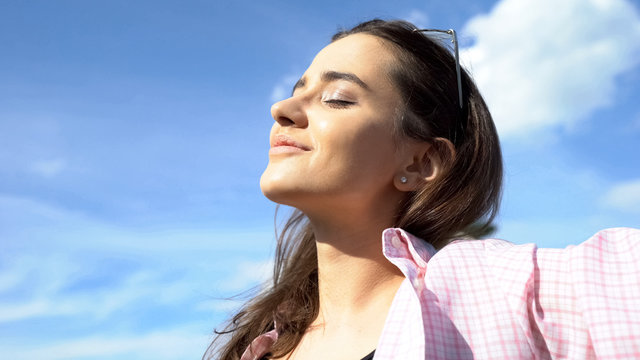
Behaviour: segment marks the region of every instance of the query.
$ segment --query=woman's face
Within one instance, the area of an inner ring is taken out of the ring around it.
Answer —
[[[388,74],[394,59],[392,54],[379,38],[364,34],[354,34],[333,42],[318,53],[310,66],[295,86],[292,97],[273,104],[271,112],[275,120],[270,136],[269,163],[261,179],[261,189],[266,196],[275,202],[293,206],[305,212],[345,210],[374,205],[389,200],[400,193],[393,185],[394,176],[398,176],[401,163],[401,145],[394,139],[393,123],[399,112],[400,97]]]

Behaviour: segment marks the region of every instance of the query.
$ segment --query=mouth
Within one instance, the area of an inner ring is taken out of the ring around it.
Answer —
[[[293,152],[302,152],[311,150],[311,148],[295,140],[289,136],[282,134],[278,134],[273,137],[271,145],[270,154],[278,153]]]

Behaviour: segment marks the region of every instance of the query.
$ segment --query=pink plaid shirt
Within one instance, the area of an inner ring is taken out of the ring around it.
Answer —
[[[433,247],[401,229],[386,229],[383,234],[383,251],[386,258],[400,269],[406,277],[394,298],[374,356],[374,360],[391,359],[415,360],[427,359],[640,359],[640,229],[618,228],[601,231],[582,244],[564,249],[539,249],[533,244],[517,245],[501,240],[457,240],[437,252]],[[260,359],[277,339],[277,332],[271,331],[256,338],[242,356],[242,360]]]

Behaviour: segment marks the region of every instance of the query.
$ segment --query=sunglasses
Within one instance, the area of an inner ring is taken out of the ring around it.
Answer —
[[[431,32],[446,33],[452,37],[452,42],[454,46],[454,55],[456,68],[457,84],[459,100],[459,105],[462,109],[462,93],[461,74],[459,57],[459,53],[458,42],[456,32],[452,29],[447,30],[433,29],[415,29],[414,32]]]

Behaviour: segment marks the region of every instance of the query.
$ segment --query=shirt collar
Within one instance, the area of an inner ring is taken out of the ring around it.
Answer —
[[[411,283],[415,290],[419,292],[422,288],[422,278],[426,269],[427,263],[436,252],[436,250],[432,245],[421,239],[416,237],[402,229],[398,228],[389,228],[383,231],[382,236],[383,253],[386,258],[400,269]],[[259,336],[253,340],[242,356],[240,360],[257,360],[266,354],[278,338],[277,329],[272,330]]]
[[[389,228],[384,230],[382,235],[383,247],[383,253],[388,260],[397,265],[395,259],[401,259],[409,260],[421,268],[426,268],[427,263],[437,250],[432,245],[400,228]]]

